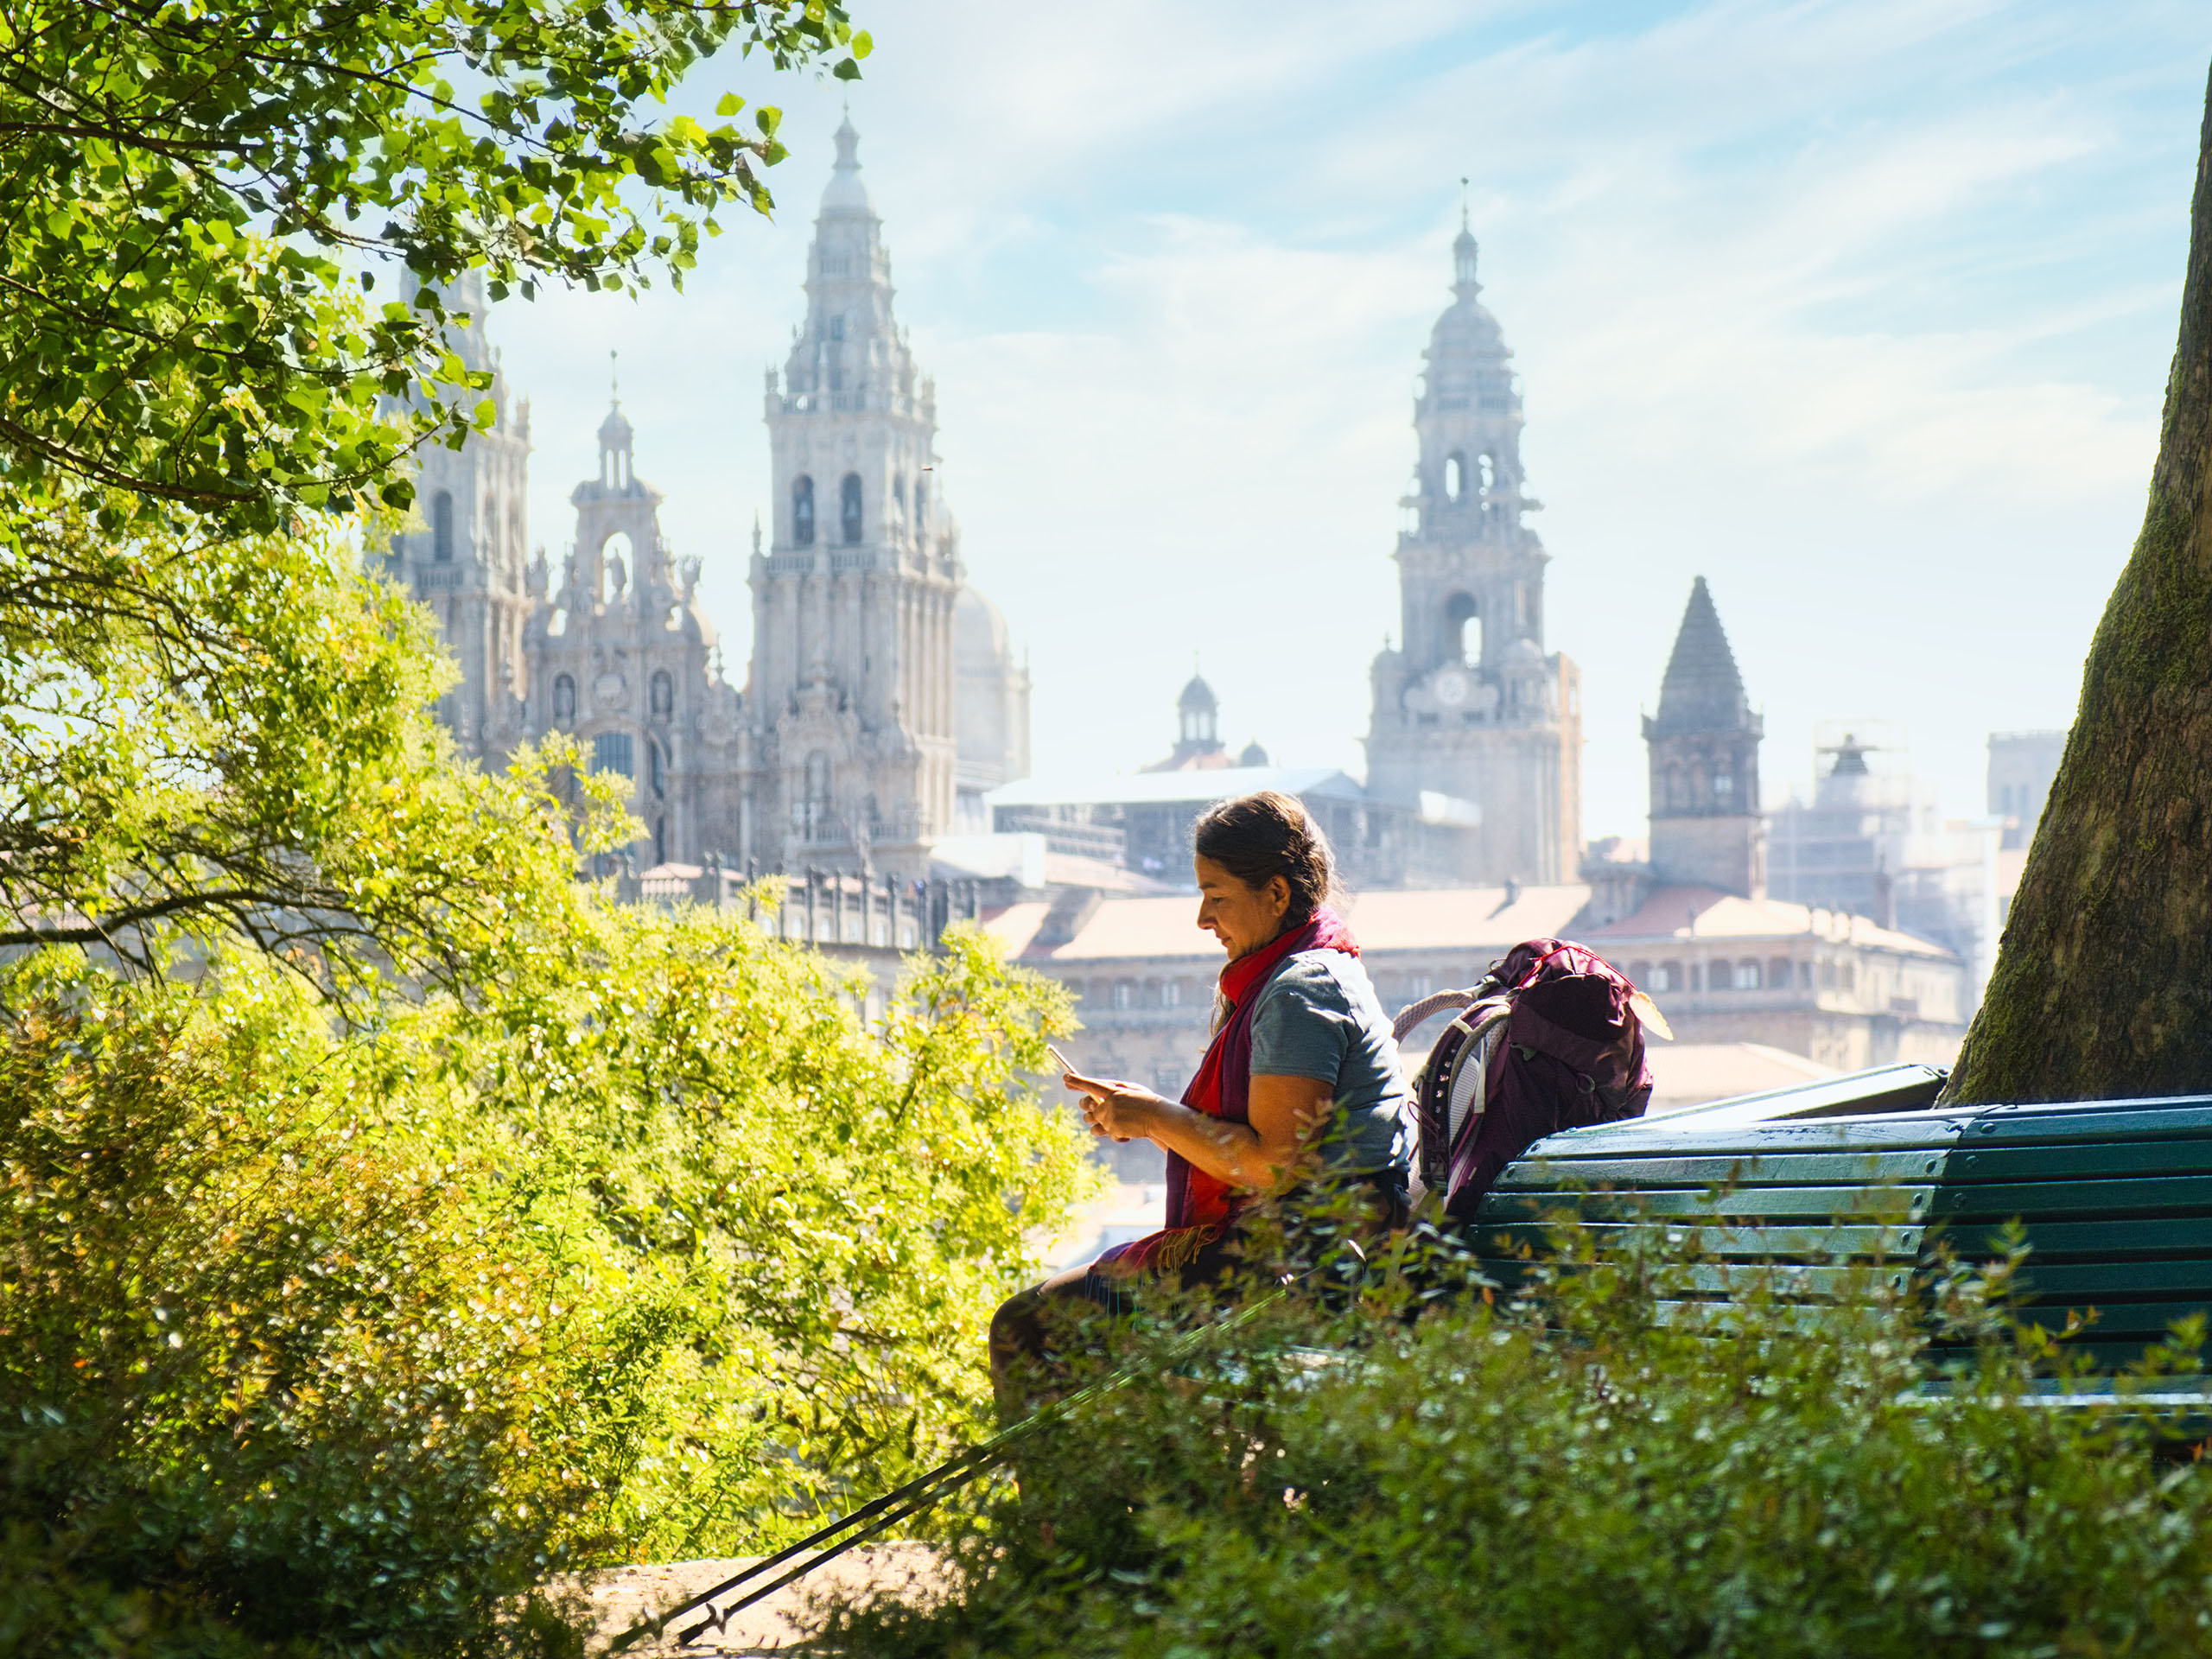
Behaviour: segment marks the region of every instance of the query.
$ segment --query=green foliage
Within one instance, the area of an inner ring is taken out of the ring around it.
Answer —
[[[720,207],[772,207],[759,171],[781,159],[776,109],[759,108],[747,127],[651,111],[701,60],[733,45],[783,71],[825,65],[849,79],[869,48],[836,0],[640,0],[570,6],[507,0],[258,0],[250,6],[162,0],[116,6],[31,0],[0,11],[0,158],[10,181],[0,218],[0,479],[119,487],[100,505],[111,524],[168,505],[255,530],[276,528],[288,509],[340,505],[362,494],[404,507],[411,492],[394,469],[412,443],[442,425],[454,443],[474,420],[484,380],[444,351],[437,288],[473,266],[486,270],[493,299],[546,276],[597,288],[681,278]],[[339,258],[360,251],[396,256],[427,285],[413,303],[359,304],[375,274],[347,275]],[[735,117],[745,100],[728,93],[719,113]]]
[[[487,993],[399,1002],[340,1033],[305,982],[253,954],[219,958],[197,986],[111,981],[55,952],[16,963],[0,994],[0,1649],[345,1653],[561,1649],[572,1627],[538,1592],[566,1570],[597,1560],[753,1548],[973,1432],[987,1395],[979,1359],[990,1308],[1031,1269],[1024,1235],[1059,1221],[1087,1181],[1077,1138],[1018,1082],[1066,1017],[1056,987],[1006,971],[979,935],[910,976],[880,1033],[863,1028],[842,973],[733,918],[621,911],[582,893],[565,946]]]
[[[1165,1365],[1166,1333],[1138,1332],[1123,1354],[1147,1372],[1022,1456],[1022,1493],[1003,1484],[964,1516],[950,1595],[937,1605],[861,1604],[834,1610],[822,1649],[887,1656],[1117,1656],[1121,1659],[1201,1659],[1201,1656],[1757,1656],[1760,1658],[2202,1653],[2212,1638],[2212,1477],[2152,1457],[2158,1414],[2128,1401],[2067,1414],[2031,1403],[2031,1374],[2050,1364],[2047,1336],[2007,1333],[2002,1271],[1936,1287],[1942,1315],[1981,1334],[1980,1368],[1941,1398],[1920,1390],[1925,1312],[1890,1296],[1887,1274],[1847,1275],[1812,1321],[1783,1271],[1725,1306],[1682,1301],[1703,1270],[1694,1238],[1680,1252],[1568,1265],[1528,1301],[1488,1301],[1471,1287],[1416,1320],[1387,1281],[1367,1303],[1338,1313],[1287,1299],[1257,1310],[1195,1360]]]
[[[194,528],[108,537],[79,500],[40,505],[0,490],[0,945],[66,943],[102,948],[143,969],[156,963],[176,936],[238,938],[297,958],[327,983],[392,968],[455,983],[498,976],[525,925],[557,925],[575,858],[565,837],[544,835],[548,800],[524,780],[490,782],[461,773],[424,708],[450,680],[424,615],[359,572],[359,524],[316,519],[289,533],[228,537]]]

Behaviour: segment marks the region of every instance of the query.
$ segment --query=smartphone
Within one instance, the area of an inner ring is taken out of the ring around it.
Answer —
[[[1046,1046],[1049,1056],[1060,1069],[1064,1074],[1073,1074],[1076,1070],[1063,1053],[1048,1042]]]

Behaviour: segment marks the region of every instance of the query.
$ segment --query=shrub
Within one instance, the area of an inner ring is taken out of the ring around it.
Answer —
[[[573,1648],[574,1623],[542,1587],[594,1562],[757,1546],[972,1432],[985,1399],[982,1329],[993,1305],[1028,1269],[1027,1234],[1062,1216],[1085,1181],[1081,1146],[1021,1084],[1065,1004],[969,932],[909,975],[880,1029],[861,1025],[849,973],[718,914],[626,912],[585,895],[507,980],[461,996],[358,998],[336,1009],[266,957],[214,958],[196,985],[121,982],[49,956],[14,963],[0,979],[0,1646],[106,1653],[483,1653]]]
[[[2002,1273],[1936,1287],[1941,1315],[1981,1329],[1980,1368],[1944,1397],[1920,1389],[1925,1313],[1853,1274],[1812,1322],[1772,1284],[1750,1286],[1724,1311],[1680,1300],[1704,1271],[1691,1240],[1681,1259],[1573,1262],[1531,1299],[1505,1303],[1468,1293],[1415,1319],[1386,1294],[1339,1313],[1287,1299],[1255,1311],[1193,1358],[1175,1359],[1165,1328],[1125,1335],[1141,1379],[1100,1400],[1022,1455],[1023,1493],[1001,1479],[955,1518],[951,1592],[934,1605],[856,1602],[831,1610],[823,1649],[895,1656],[1839,1656],[2201,1654],[2212,1645],[2212,1480],[2152,1456],[2157,1414],[2124,1401],[2090,1412],[2054,1413],[2026,1397],[2047,1339],[2007,1334]]]

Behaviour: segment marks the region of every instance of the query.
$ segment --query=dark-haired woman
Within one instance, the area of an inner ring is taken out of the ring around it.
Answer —
[[[1026,1404],[1026,1370],[1051,1367],[1052,1324],[1087,1304],[1117,1312],[1133,1306],[1147,1285],[1170,1281],[1185,1287],[1216,1280],[1245,1258],[1239,1223],[1267,1198],[1280,1194],[1294,1205],[1346,1192],[1372,1222],[1388,1224],[1402,1217],[1412,1147],[1408,1095],[1390,1028],[1348,930],[1327,902],[1334,892],[1333,863],[1325,837],[1296,799],[1271,791],[1216,804],[1196,823],[1193,866],[1200,896],[1197,925],[1216,936],[1230,958],[1221,973],[1214,1036],[1196,1076],[1179,1103],[1129,1082],[1067,1074],[1093,1132],[1118,1140],[1149,1138],[1167,1154],[1166,1228],[1061,1274],[1002,1304],[991,1327],[992,1366],[1002,1416]]]

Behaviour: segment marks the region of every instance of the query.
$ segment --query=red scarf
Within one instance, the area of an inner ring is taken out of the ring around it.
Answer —
[[[1261,989],[1286,957],[1305,950],[1333,950],[1357,957],[1359,949],[1342,919],[1325,906],[1267,944],[1224,965],[1218,980],[1224,1011],[1219,1027],[1181,1103],[1211,1116],[1248,1124],[1253,1020]],[[1170,1149],[1167,1162],[1166,1230],[1112,1249],[1099,1259],[1132,1261],[1162,1270],[1180,1268],[1243,1210],[1255,1195],[1214,1177]]]

